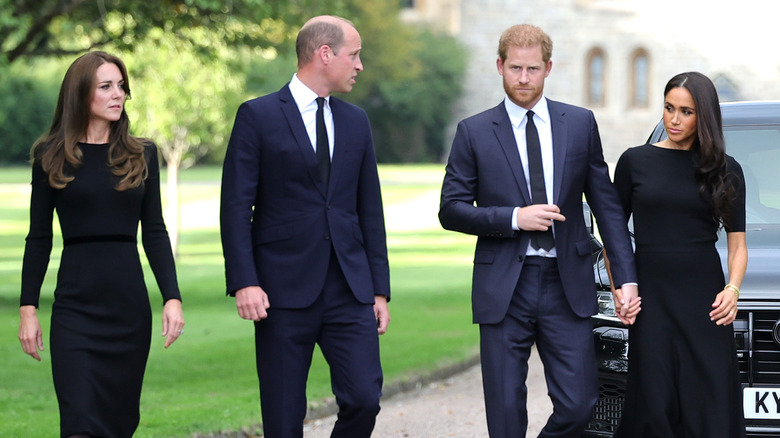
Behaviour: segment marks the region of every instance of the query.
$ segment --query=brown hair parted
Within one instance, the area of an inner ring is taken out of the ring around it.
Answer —
[[[123,79],[122,86],[129,100],[130,94],[129,81],[125,65],[119,58],[104,52],[94,51],[81,56],[73,62],[66,73],[62,83],[52,124],[48,132],[33,145],[31,152],[32,161],[39,162],[48,176],[49,183],[53,188],[62,189],[75,178],[68,170],[78,168],[82,163],[82,152],[78,145],[79,141],[85,137],[90,121],[90,105],[96,86],[96,70],[105,63],[113,63],[119,68]],[[123,107],[120,119],[111,123],[109,138],[108,164],[114,174],[121,179],[114,189],[121,191],[141,186],[148,173],[142,140],[129,134],[129,119]]]
[[[670,79],[664,90],[664,98],[673,88],[684,88],[689,91],[693,99],[695,107],[697,130],[697,135],[691,147],[696,159],[696,177],[699,184],[699,191],[704,197],[712,202],[715,220],[725,225],[729,225],[731,209],[731,203],[736,195],[735,189],[729,180],[725,150],[725,142],[723,134],[721,112],[717,91],[711,80],[703,74],[698,72],[685,72],[677,75]]]
[[[344,25],[355,26],[348,20],[340,17],[332,16],[321,16],[311,20],[302,27],[296,39],[296,50],[299,67],[303,66],[312,61],[314,53],[318,48],[324,45],[329,46],[337,55],[344,42]]]
[[[531,47],[537,45],[541,45],[543,62],[547,63],[551,59],[553,44],[551,39],[541,28],[528,24],[522,24],[520,25],[515,25],[504,31],[500,38],[498,50],[498,54],[501,60],[505,61],[510,47]]]

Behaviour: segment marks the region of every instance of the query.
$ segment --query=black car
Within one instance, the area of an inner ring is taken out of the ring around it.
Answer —
[[[748,437],[780,437],[780,102],[734,102],[721,104],[727,152],[742,165],[746,182],[746,210],[748,258],[747,272],[741,287],[738,316],[734,322],[735,342],[743,391],[743,412],[747,425]],[[627,356],[629,347],[628,330],[615,315],[615,309],[599,243],[594,242],[594,274],[598,292],[599,313],[592,318],[596,353],[599,369],[599,398],[584,437],[610,437],[618,425],[623,406],[628,366]],[[725,274],[727,252],[725,234],[721,232],[717,245]],[[648,139],[648,143],[655,143],[666,137],[663,124],[659,123]]]

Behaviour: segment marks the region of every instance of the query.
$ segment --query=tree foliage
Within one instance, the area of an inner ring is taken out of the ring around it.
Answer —
[[[451,120],[452,107],[460,95],[465,67],[465,51],[454,38],[402,23],[399,18],[399,2],[395,0],[342,0],[340,13],[351,20],[361,34],[362,44],[361,59],[365,70],[358,75],[354,88],[348,95],[338,96],[365,108],[371,121],[378,161],[383,162],[440,162],[445,146],[445,133]],[[278,57],[255,59],[248,74],[247,87],[253,94],[262,95],[277,90],[288,81],[295,70],[295,55],[293,47],[279,48]],[[329,13],[321,9],[311,14]]]
[[[460,92],[466,56],[454,39],[400,23],[398,0],[163,0],[152,2],[139,0],[0,0],[0,76],[10,68],[54,55],[70,60],[87,51],[99,48],[115,53],[127,61],[136,100],[127,103],[135,133],[153,138],[160,147],[167,164],[186,165],[202,158],[220,163],[238,103],[245,98],[278,90],[295,72],[294,38],[304,21],[314,15],[333,14],[350,18],[362,34],[364,72],[359,75],[355,89],[344,98],[366,109],[373,125],[378,159],[384,162],[439,161],[444,147],[444,133],[449,124],[452,106]],[[31,102],[44,102],[45,96],[29,99],[21,92],[9,95],[0,105],[3,111],[14,107],[15,99],[27,115],[51,114],[56,100],[28,111]],[[10,127],[22,123],[41,134],[41,122],[14,120]],[[20,77],[2,83],[28,83]],[[244,78],[249,95],[240,95]],[[18,86],[33,94],[33,86]],[[29,148],[29,136],[24,139],[25,151]]]
[[[136,45],[133,52],[124,58],[130,69],[132,99],[127,104],[128,112],[132,115],[134,132],[138,135],[151,138],[161,147],[165,160],[189,166],[207,153],[210,146],[226,144],[230,129],[231,113],[244,96],[243,76],[232,68],[235,63],[232,52],[225,50],[206,62],[194,53],[190,42],[174,38],[162,32],[151,32],[144,42]],[[192,39],[212,37],[200,30],[194,30],[201,36],[192,35]]]
[[[452,108],[461,93],[463,76],[465,69],[465,51],[453,38],[421,30],[411,41],[408,56],[412,61],[408,74],[390,82],[382,79],[382,70],[374,71],[366,80],[365,94],[356,96],[358,103],[366,109],[372,122],[378,161],[384,162],[437,162],[441,160],[445,146],[445,134],[452,117]]]
[[[39,60],[33,63],[16,65],[0,69],[0,163],[16,162],[17,163],[27,161],[30,157],[30,149],[34,142],[49,129],[51,124],[62,74],[57,77],[50,74],[52,70],[57,71],[62,64],[51,60]]]
[[[311,10],[319,8],[338,10],[338,0],[162,0],[158,1],[136,0],[0,0],[0,64],[14,62],[24,57],[36,57],[58,55],[73,55],[111,45],[121,51],[128,51],[154,31],[159,29],[177,38],[187,40],[192,36],[186,30],[199,28],[207,30],[230,46],[273,47],[289,39],[290,33],[297,31],[284,23],[300,24]],[[192,42],[195,49],[205,55],[211,55],[213,47]]]
[[[182,165],[189,166],[215,147],[223,148],[231,129],[230,114],[244,96],[242,76],[231,70],[233,53],[211,33],[197,27],[187,31],[187,38],[176,38],[159,30],[150,32],[144,41],[136,44],[133,52],[124,59],[132,68],[131,74],[132,98],[126,105],[134,121],[133,130],[136,135],[149,138],[157,144],[167,166],[168,210],[166,216],[173,248],[176,253],[178,241],[178,170]],[[192,48],[196,44],[212,47],[215,54],[207,60],[200,58]]]

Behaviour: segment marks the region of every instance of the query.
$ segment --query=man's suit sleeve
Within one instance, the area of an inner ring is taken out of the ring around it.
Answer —
[[[380,185],[374,148],[368,118],[362,111],[361,115],[365,118],[366,136],[366,149],[361,166],[358,187],[357,209],[370,270],[374,288],[374,295],[384,295],[390,301],[390,290],[389,267],[387,252],[386,233]]]
[[[479,186],[479,176],[481,172],[489,172],[488,163],[480,170],[470,126],[465,121],[461,121],[458,126],[451,150],[442,187],[439,217],[441,225],[446,229],[479,236],[512,238],[516,237],[516,233],[512,228],[512,216],[515,206],[496,206],[474,205],[478,202]],[[484,136],[493,135],[486,126],[479,132]]]
[[[261,119],[249,101],[239,106],[223,165],[220,213],[220,225],[225,265],[228,295],[234,295],[237,290],[249,286],[259,286],[253,253],[252,224],[253,208],[257,191],[260,168],[260,141],[258,124]]]
[[[627,227],[622,205],[616,189],[609,176],[609,171],[604,158],[597,124],[592,112],[588,111],[590,135],[588,176],[585,189],[585,195],[598,224],[601,236],[610,259],[611,270],[616,287],[626,283],[636,283],[637,279],[631,242]]]
[[[631,172],[630,174],[631,161],[629,157],[629,153],[624,152],[619,159],[616,166],[614,177],[614,184],[616,187],[623,206],[624,216],[627,223],[632,213],[631,194],[632,189]]]

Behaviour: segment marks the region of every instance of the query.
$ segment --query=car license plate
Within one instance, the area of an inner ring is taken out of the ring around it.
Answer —
[[[743,393],[743,413],[745,418],[750,419],[780,419],[780,388],[744,388]]]

